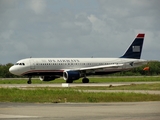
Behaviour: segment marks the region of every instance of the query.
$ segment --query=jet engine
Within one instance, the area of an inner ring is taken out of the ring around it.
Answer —
[[[63,79],[67,81],[68,83],[72,83],[74,80],[78,80],[81,76],[80,72],[76,71],[64,71],[63,74]]]
[[[41,76],[38,78],[42,81],[51,81],[56,79],[58,77],[54,76]]]

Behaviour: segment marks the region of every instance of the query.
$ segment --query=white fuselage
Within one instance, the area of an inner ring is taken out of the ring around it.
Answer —
[[[87,68],[86,72],[90,72],[91,71],[92,73],[99,72],[107,72],[105,73],[112,72],[117,72],[127,70],[136,67],[140,66],[147,63],[147,61],[142,59],[137,59],[119,58],[26,58],[28,59],[23,59],[18,61],[15,65],[11,67],[9,71],[14,74],[17,75],[28,75],[26,76],[35,75],[39,75],[39,76],[44,74],[47,75],[52,75],[55,73],[63,73],[63,71],[70,70],[79,70],[82,68],[96,67],[104,65],[113,65],[113,67],[106,68],[88,69]],[[115,67],[114,66],[114,65],[118,65],[121,64],[121,66]]]

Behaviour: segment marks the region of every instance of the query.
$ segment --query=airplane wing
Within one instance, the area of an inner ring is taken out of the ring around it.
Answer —
[[[123,66],[123,64],[113,64],[109,65],[103,65],[90,67],[79,68],[75,69],[71,69],[68,71],[79,71],[90,70],[94,70],[108,68],[117,68]]]

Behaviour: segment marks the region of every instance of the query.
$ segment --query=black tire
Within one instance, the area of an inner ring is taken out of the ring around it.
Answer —
[[[28,80],[27,83],[30,84],[32,83],[31,80]]]
[[[89,83],[89,79],[87,78],[83,78],[82,81],[84,83]]]

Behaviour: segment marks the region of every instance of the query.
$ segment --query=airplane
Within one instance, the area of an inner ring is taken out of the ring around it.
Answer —
[[[126,51],[121,57],[117,58],[28,58],[19,60],[17,63],[9,68],[10,73],[21,76],[26,76],[29,78],[27,82],[28,84],[32,84],[31,78],[34,76],[39,76],[40,80],[43,81],[51,81],[61,77],[67,82],[65,83],[71,83],[76,80],[83,78],[81,83],[89,83],[89,79],[85,76],[94,75],[101,75],[114,73],[124,71],[147,64],[147,61],[143,59],[140,59],[141,57],[142,50],[145,33],[139,33],[137,36]]]

